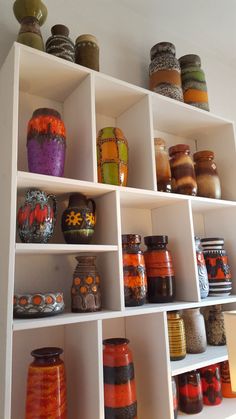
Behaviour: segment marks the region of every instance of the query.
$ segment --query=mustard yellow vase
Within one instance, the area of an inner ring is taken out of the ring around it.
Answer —
[[[111,184],[119,186],[127,186],[128,170],[128,143],[121,129],[113,127],[105,127],[99,131],[97,141],[97,153],[98,175],[98,182],[107,184]]]

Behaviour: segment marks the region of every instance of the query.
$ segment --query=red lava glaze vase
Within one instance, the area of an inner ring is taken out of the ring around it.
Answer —
[[[137,408],[136,391],[132,353],[128,345],[130,340],[123,338],[111,338],[103,341],[104,346],[103,357],[104,379],[104,388],[105,410],[105,419],[137,419]]]
[[[34,358],[34,361],[30,364],[28,372],[27,388],[26,409],[25,419],[67,419],[67,403],[66,392],[65,371],[64,364],[60,357],[63,351],[59,348],[51,347],[41,348],[32,351],[31,354]]]
[[[189,414],[193,414],[201,412],[203,408],[203,398],[201,380],[199,371],[194,370],[180,375],[178,377],[179,399],[179,409],[185,413]]]
[[[213,406],[221,404],[222,400],[221,382],[220,369],[218,364],[214,364],[209,366],[201,368],[200,370],[202,386],[203,394],[203,401],[205,405],[208,405]]]

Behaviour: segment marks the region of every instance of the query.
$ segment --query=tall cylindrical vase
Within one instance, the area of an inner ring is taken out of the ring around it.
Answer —
[[[205,405],[208,405],[213,406],[221,404],[222,400],[221,382],[220,369],[218,364],[214,364],[206,367],[201,368],[200,370],[202,386],[203,394],[203,401]]]
[[[192,309],[187,309],[183,311],[183,317],[185,328],[186,343],[187,353],[195,354],[205,352],[207,347],[207,343],[204,318],[200,312],[200,308],[194,308]]]
[[[25,419],[40,419],[44,418],[67,419],[67,401],[66,392],[65,369],[64,364],[60,357],[63,351],[60,348],[50,347],[40,348],[32,351],[31,354],[34,358],[34,360],[30,365],[28,371],[26,409]]]
[[[203,408],[203,398],[201,380],[199,372],[195,370],[182,374],[178,376],[179,400],[179,409],[185,413],[190,414],[195,414],[201,412]]]
[[[186,355],[186,342],[185,333],[184,322],[180,315],[178,311],[175,311],[167,313],[168,329],[169,347],[170,353],[170,357],[171,361],[176,361],[184,359]]]
[[[133,360],[132,353],[128,345],[130,340],[123,338],[111,338],[103,341],[104,347],[103,355],[104,375],[104,389],[105,411],[105,419],[137,419],[137,408],[136,391]]]

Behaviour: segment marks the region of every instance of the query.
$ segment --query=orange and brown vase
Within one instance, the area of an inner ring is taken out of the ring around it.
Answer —
[[[203,401],[205,405],[208,405],[213,406],[221,404],[222,400],[221,382],[220,369],[218,364],[214,364],[206,367],[201,368],[200,370],[202,386],[203,394]]]
[[[62,349],[54,347],[46,347],[33,350],[30,354],[35,358],[28,368],[27,390],[25,419],[40,419],[44,418],[67,419],[67,405],[66,386],[64,362],[59,358],[63,351]]]
[[[179,409],[185,413],[190,414],[194,414],[202,412],[203,407],[203,397],[201,381],[200,374],[198,371],[195,370],[182,374],[178,376],[179,401]]]
[[[190,149],[188,145],[184,144],[178,144],[169,148],[170,161],[172,180],[172,192],[189,195],[195,196],[197,193],[197,185],[193,161],[190,155]]]
[[[121,129],[113,127],[105,127],[99,131],[97,141],[97,154],[98,176],[98,182],[107,184],[111,184],[121,186],[127,186],[128,170],[128,143]]]
[[[225,362],[220,363],[221,384],[222,388],[222,396],[226,398],[236,398],[236,392],[234,392],[232,391],[231,380],[230,376],[229,363],[228,361],[223,361]]]
[[[110,338],[103,341],[104,346],[103,355],[104,385],[105,415],[105,419],[137,419],[137,405],[133,358],[132,353],[128,345],[129,344],[129,340],[125,338]]]
[[[168,243],[168,236],[164,235],[159,236],[148,236],[144,237],[144,241],[147,247],[147,249],[144,253],[145,262],[147,274],[148,292],[148,301],[151,303],[162,303],[171,302],[174,300],[175,292],[175,280],[172,259],[171,255],[169,251],[166,247]]]
[[[145,264],[144,256],[142,251],[140,248],[141,236],[137,234],[123,234],[122,237],[123,268],[124,283],[125,303],[126,306],[138,306],[142,305],[146,302],[147,288],[147,280]]]

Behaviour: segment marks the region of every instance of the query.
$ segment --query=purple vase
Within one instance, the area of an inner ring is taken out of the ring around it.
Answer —
[[[28,124],[27,144],[28,162],[29,172],[60,177],[64,175],[64,170],[66,146],[66,136],[65,127],[60,115],[58,112],[52,109],[45,108],[41,108],[34,111],[31,119]]]

